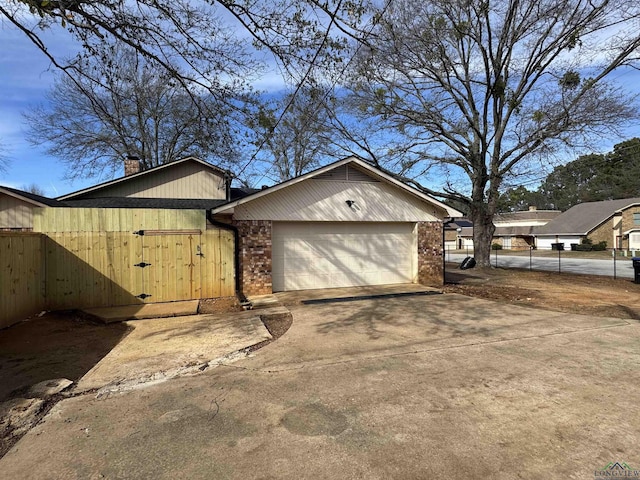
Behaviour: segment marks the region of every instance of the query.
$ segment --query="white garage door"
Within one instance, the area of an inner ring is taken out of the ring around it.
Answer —
[[[401,283],[412,282],[417,261],[417,249],[413,223],[386,223],[274,222],[272,234],[272,262],[273,290],[278,291]]]

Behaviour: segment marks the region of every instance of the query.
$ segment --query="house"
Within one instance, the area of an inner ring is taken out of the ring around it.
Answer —
[[[231,188],[231,176],[229,172],[193,157],[189,157],[140,172],[140,161],[135,158],[127,158],[124,163],[125,176],[74,192],[53,199],[7,187],[0,186],[0,230],[29,231],[33,230],[33,219],[34,209],[42,207],[115,208],[195,209],[205,212],[216,206],[256,191],[252,189]]]
[[[298,177],[212,209],[214,220],[235,226],[239,233],[239,276],[245,295],[268,294],[277,291],[401,283],[443,284],[443,218],[461,216],[460,212],[406,185],[359,159],[349,157]]]
[[[183,209],[198,208],[208,209],[231,200],[231,173],[194,157],[189,157],[141,171],[139,159],[133,157],[125,160],[124,166],[125,176],[58,197],[57,201],[64,202],[64,206],[118,208],[164,208]]]
[[[473,223],[466,218],[451,218],[444,221],[444,244],[446,250],[452,250],[469,248],[473,248]]]
[[[405,283],[442,284],[444,280],[443,219],[462,214],[435,199],[408,186],[359,159],[350,157],[280,184],[259,190],[230,188],[231,174],[196,158],[187,158],[141,172],[132,158],[125,161],[126,176],[64,195],[54,200],[4,188],[2,192],[34,209],[20,228],[32,230],[34,245],[21,251],[35,262],[30,271],[39,278],[28,282],[18,276],[10,281],[23,282],[25,291],[32,291],[31,285],[41,285],[42,298],[30,308],[59,309],[125,305],[231,296],[257,295],[286,290]],[[1,243],[8,257],[14,257],[13,238]]]
[[[59,202],[56,200],[13,188],[0,186],[0,231],[31,231],[33,227],[33,216],[35,208],[59,206]]]
[[[640,198],[623,199],[583,203],[574,206],[560,215],[544,226],[535,229],[538,249],[550,249],[552,243],[563,243],[567,247],[571,244],[578,244],[588,237],[593,243],[606,242],[608,248],[616,248],[626,250],[640,250]]]
[[[534,233],[536,229],[545,225],[561,214],[563,212],[556,210],[539,210],[534,206],[530,206],[528,211],[523,211],[500,213],[496,214],[494,218],[495,231],[492,242],[495,244],[501,245],[503,249],[528,249],[535,246],[535,237]]]

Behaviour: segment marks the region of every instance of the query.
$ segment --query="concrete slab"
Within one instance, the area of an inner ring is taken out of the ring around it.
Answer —
[[[135,319],[147,319],[171,317],[190,315],[195,315],[198,311],[199,300],[191,300],[187,301],[182,301],[134,305],[111,307],[105,307],[85,309],[82,311],[106,323],[118,322]]]
[[[236,363],[205,371],[202,375],[184,378],[123,394],[104,396],[84,395],[62,401],[0,461],[0,470],[5,478],[47,479],[51,478],[256,479],[475,479],[510,480],[515,478],[557,480],[618,476],[604,470],[615,462],[640,466],[640,415],[634,414],[640,401],[640,322],[572,315],[511,306],[455,295],[443,294],[295,307],[293,325],[284,337]]]
[[[442,290],[417,284],[391,284],[387,285],[366,286],[323,289],[306,290],[283,292],[278,292],[273,295],[282,305],[297,305],[307,303],[315,303],[319,301],[358,299],[369,299],[373,298],[401,296],[416,294],[425,294],[442,293]]]
[[[97,388],[107,390],[113,387],[124,388],[144,383],[163,380],[202,369],[213,362],[219,361],[230,354],[272,338],[259,317],[250,311],[225,315],[197,315],[125,322],[134,329],[93,368],[80,380],[74,391],[79,392]]]

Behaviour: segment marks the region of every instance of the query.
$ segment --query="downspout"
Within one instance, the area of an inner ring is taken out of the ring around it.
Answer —
[[[215,220],[210,209],[207,209],[206,217],[211,224],[225,230],[233,232],[234,236],[234,258],[235,280],[235,288],[236,294],[243,307],[248,307],[250,303],[242,291],[242,287],[240,279],[240,250],[239,233],[237,227]]]

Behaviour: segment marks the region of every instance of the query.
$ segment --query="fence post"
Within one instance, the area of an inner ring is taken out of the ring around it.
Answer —
[[[530,256],[529,254],[530,260],[530,271],[532,271],[532,256],[533,246],[530,246]]]
[[[562,251],[558,245],[558,273],[561,274],[561,251]]]
[[[613,254],[613,267],[614,275],[613,274],[614,281],[617,277],[616,264],[616,248],[614,247],[612,252]]]

